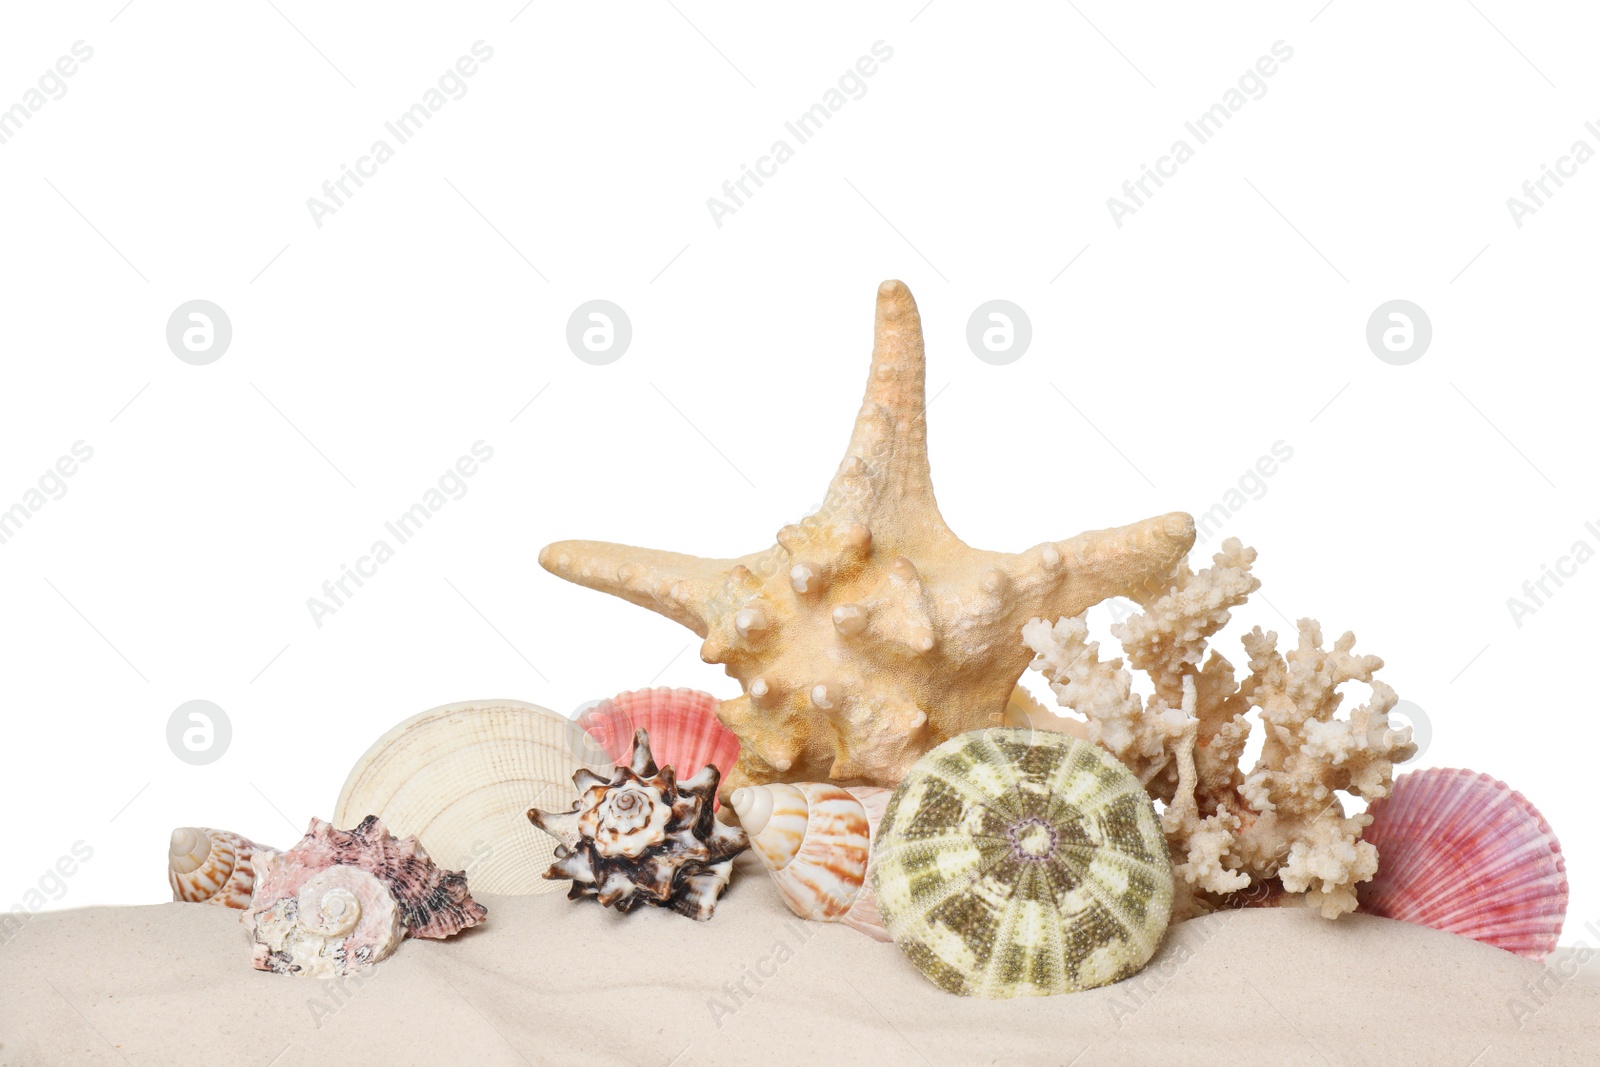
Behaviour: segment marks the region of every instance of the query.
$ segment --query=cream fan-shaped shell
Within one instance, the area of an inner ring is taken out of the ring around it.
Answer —
[[[555,841],[530,825],[525,812],[533,807],[564,811],[576,797],[572,774],[584,767],[609,772],[611,765],[604,752],[575,722],[542,707],[512,700],[467,701],[436,708],[402,722],[376,741],[350,772],[336,806],[333,825],[351,829],[369,815],[377,815],[396,836],[416,835],[426,851],[441,868],[466,871],[473,892],[512,895],[547,893],[562,887],[542,877],[553,861]]]

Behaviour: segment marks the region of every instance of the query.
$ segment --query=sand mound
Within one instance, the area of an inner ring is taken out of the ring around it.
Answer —
[[[37,915],[0,952],[0,1066],[170,1065],[206,1061],[279,1067],[316,1064],[674,1064],[902,1064],[1247,1065],[1408,1064],[1452,1067],[1600,1063],[1600,992],[1527,960],[1451,935],[1357,914],[1330,924],[1312,913],[1283,910],[1233,912],[1179,925],[1145,973],[1116,987],[1044,999],[988,1003],[952,997],[933,987],[893,948],[836,925],[802,924],[783,909],[769,881],[745,859],[714,920],[702,925],[656,909],[625,916],[557,895],[484,899],[488,923],[447,943],[408,941],[367,979],[328,984],[253,971],[238,913],[200,905],[95,908]]]

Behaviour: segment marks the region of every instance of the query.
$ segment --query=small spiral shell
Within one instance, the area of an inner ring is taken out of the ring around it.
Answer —
[[[823,783],[776,783],[736,789],[729,799],[751,840],[752,849],[768,869],[788,907],[804,919],[843,922],[882,941],[890,938],[881,923],[871,889],[865,885],[873,833],[891,794],[889,790],[875,787],[844,788]]]
[[[203,827],[179,827],[172,832],[169,848],[169,881],[174,901],[196,902],[241,909],[249,907],[254,881],[253,856],[262,847],[235,833]]]
[[[320,888],[309,883],[298,896],[299,920],[304,929],[323,936],[334,937],[346,934],[355,928],[362,918],[362,909],[359,897],[350,889],[337,886],[325,889],[318,898],[313,893]]]

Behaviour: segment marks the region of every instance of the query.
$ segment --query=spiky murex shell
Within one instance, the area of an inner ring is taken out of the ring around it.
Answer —
[[[604,906],[628,912],[641,902],[670,909],[701,922],[710,918],[731,877],[733,857],[750,846],[743,829],[716,822],[712,808],[721,775],[713,764],[680,783],[672,767],[657,768],[650,750],[647,730],[635,732],[631,763],[616,766],[609,781],[583,769],[572,777],[580,795],[568,813],[528,810],[529,821],[558,840],[557,860],[543,876],[553,880],[572,879],[569,899],[593,896]]]

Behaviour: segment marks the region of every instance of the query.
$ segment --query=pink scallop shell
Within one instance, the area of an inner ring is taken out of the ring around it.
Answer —
[[[1468,770],[1433,768],[1400,776],[1390,797],[1372,802],[1368,810],[1374,819],[1361,836],[1379,849],[1379,869],[1373,880],[1359,887],[1360,911],[1463,935],[1533,959],[1541,959],[1556,947],[1568,904],[1568,885],[1560,845],[1538,810],[1518,792],[1490,776]]]
[[[662,687],[621,693],[586,710],[578,718],[579,725],[603,747],[615,764],[626,765],[631,758],[635,730],[644,729],[648,732],[650,749],[658,766],[671,766],[679,778],[689,777],[711,763],[724,778],[732,771],[740,750],[739,739],[717,719],[719,701],[709,694],[685,688],[674,689]]]

